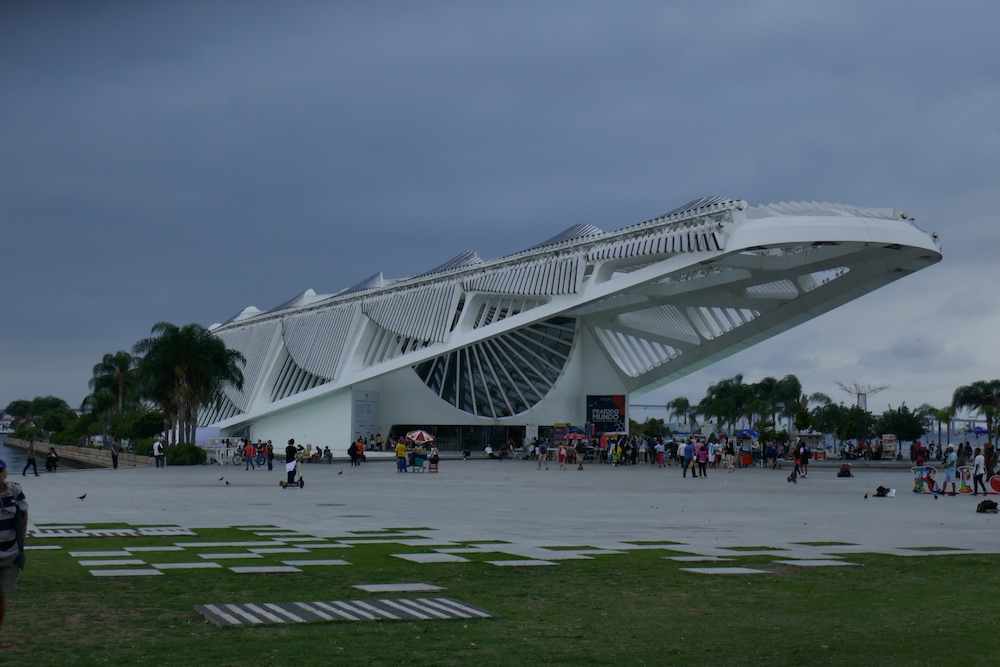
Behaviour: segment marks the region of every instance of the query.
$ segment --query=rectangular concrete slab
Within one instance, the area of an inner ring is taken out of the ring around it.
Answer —
[[[156,563],[150,564],[155,568],[163,570],[164,569],[197,569],[220,568],[222,567],[219,563],[201,561],[199,562],[160,563]]]
[[[292,547],[275,547],[273,548],[251,548],[250,551],[259,554],[272,554],[295,553],[309,553],[308,549]]]
[[[202,558],[212,560],[243,559],[264,558],[263,555],[252,553],[202,553],[197,555]]]
[[[421,553],[419,554],[390,554],[394,557],[418,563],[448,563],[471,562],[467,559],[456,555],[443,553]]]
[[[288,560],[282,561],[285,565],[294,566],[318,566],[322,565],[326,566],[349,565],[351,564],[347,561],[338,559],[315,559],[311,560]]]
[[[485,561],[490,564],[502,567],[521,567],[544,566],[558,565],[559,563],[545,560],[527,559],[522,560],[505,560]]]
[[[238,566],[236,567],[229,567],[230,570],[237,573],[298,573],[302,571],[296,567],[288,566],[260,566],[256,567],[250,566]]]
[[[125,547],[126,551],[134,553],[149,552],[169,552],[184,551],[183,547],[171,546],[145,546],[143,547]]]
[[[672,557],[664,556],[662,558],[680,562],[716,562],[731,561],[735,559],[729,558],[713,556],[676,556]]]
[[[380,593],[403,592],[434,592],[443,590],[443,587],[422,583],[398,583],[396,584],[369,584],[355,585],[352,587],[367,592]]]
[[[148,576],[163,575],[162,571],[155,569],[137,569],[112,569],[90,570],[91,575],[102,577],[115,577]]]
[[[79,563],[83,566],[87,567],[110,566],[146,565],[145,561],[140,559],[100,559],[98,560],[80,560]]]
[[[784,560],[772,561],[773,564],[791,565],[801,567],[818,567],[841,566],[856,566],[859,564],[847,562],[842,560],[824,559],[810,559],[808,560]]]
[[[70,552],[70,556],[75,558],[102,557],[110,557],[123,556],[127,557],[133,555],[129,552],[124,550],[119,550],[115,551],[76,551]]]
[[[735,575],[750,574],[769,573],[765,571],[751,568],[739,567],[713,567],[711,568],[680,568],[681,571],[703,574],[714,575],[725,575],[730,574]]]
[[[207,548],[230,547],[277,547],[285,544],[285,542],[278,540],[272,540],[268,541],[256,541],[202,542],[175,542],[175,545],[184,548]]]
[[[25,546],[25,550],[59,550],[63,547],[56,545],[31,545],[29,546]]]

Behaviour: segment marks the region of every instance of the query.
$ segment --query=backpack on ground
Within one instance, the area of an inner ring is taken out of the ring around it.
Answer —
[[[977,506],[976,513],[998,513],[998,504],[994,501],[986,499],[980,502]]]

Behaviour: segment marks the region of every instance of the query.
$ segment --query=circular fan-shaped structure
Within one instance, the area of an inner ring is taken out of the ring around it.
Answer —
[[[576,334],[576,322],[574,318],[556,317],[545,321],[504,333],[427,361],[413,367],[423,382],[441,398],[461,410],[478,416],[494,418],[508,417],[526,411],[543,399],[556,382],[570,356]]]

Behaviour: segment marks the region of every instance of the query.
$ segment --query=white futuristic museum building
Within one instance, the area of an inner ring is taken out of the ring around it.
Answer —
[[[536,434],[549,435],[555,425],[571,424],[595,434],[622,429],[627,423],[629,398],[664,385],[941,260],[936,234],[923,233],[903,211],[818,203],[784,203],[751,207],[744,201],[713,197],[694,201],[659,217],[611,232],[580,224],[523,251],[486,261],[469,251],[421,275],[391,280],[378,273],[337,294],[306,292],[268,311],[250,307],[211,330],[246,359],[243,390],[227,387],[223,401],[200,414],[200,425],[218,427],[223,437],[249,436],[284,444],[288,438],[341,451],[356,437],[400,435],[415,427],[431,431],[442,449],[478,448]]]

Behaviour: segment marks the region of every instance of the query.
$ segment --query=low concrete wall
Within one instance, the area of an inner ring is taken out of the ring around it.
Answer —
[[[112,468],[111,450],[61,445],[53,445],[49,443],[35,440],[35,447],[36,462],[39,467],[44,466],[45,460],[49,447],[54,447],[59,457],[98,467]],[[154,461],[152,457],[132,454],[123,452],[119,456],[119,467],[143,467],[153,465]],[[7,446],[22,449],[28,449],[28,441],[14,439],[8,436],[3,442]]]

